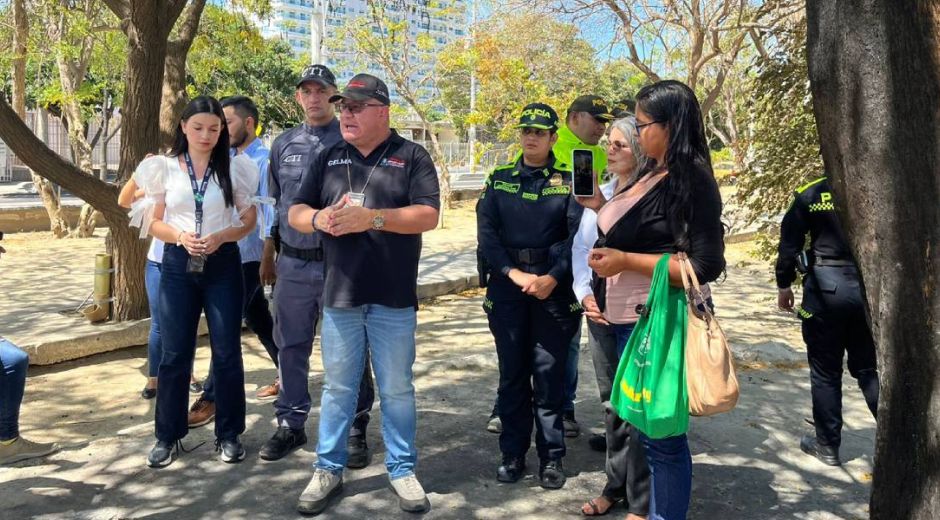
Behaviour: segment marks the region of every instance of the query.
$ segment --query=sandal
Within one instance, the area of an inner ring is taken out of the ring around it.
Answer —
[[[581,512],[582,516],[589,516],[589,517],[606,515],[620,500],[618,499],[612,499],[603,495],[592,499],[582,505]],[[610,503],[604,509],[597,503],[602,500]]]

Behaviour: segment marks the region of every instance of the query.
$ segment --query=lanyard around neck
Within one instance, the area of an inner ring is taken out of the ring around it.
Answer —
[[[197,236],[201,236],[203,217],[203,203],[209,180],[212,173],[212,169],[211,165],[207,167],[204,175],[201,184],[197,181],[195,170],[190,156],[187,151],[184,156],[187,167],[193,193],[195,205],[195,232]]]
[[[345,152],[347,176],[349,191],[351,193],[359,193],[364,195],[365,190],[369,183],[376,168],[384,158],[387,151],[391,143],[391,138],[386,145],[378,159],[371,169],[360,192],[355,192],[352,187],[350,165],[351,162],[349,158],[348,147]]]

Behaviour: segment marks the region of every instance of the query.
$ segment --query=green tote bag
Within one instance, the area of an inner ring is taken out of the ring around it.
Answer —
[[[657,263],[653,275],[645,312],[640,318],[626,346],[613,382],[611,404],[616,413],[651,438],[657,439],[675,436],[688,432],[689,408],[685,372],[685,340],[688,316],[684,289],[669,286],[669,255],[665,254]]]

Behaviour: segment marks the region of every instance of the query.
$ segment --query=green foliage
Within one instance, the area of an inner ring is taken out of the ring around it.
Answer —
[[[638,91],[649,82],[646,76],[627,60],[623,59],[607,61],[600,68],[597,74],[597,81],[594,87],[593,94],[600,96],[612,104],[626,98],[634,99]]]
[[[437,68],[442,101],[458,127],[462,128],[472,124],[478,125],[478,136],[482,140],[510,141],[514,135],[512,127],[522,106],[538,100],[551,105],[564,117],[564,110],[577,95],[596,91],[598,84],[598,73],[595,63],[595,52],[588,42],[580,38],[578,28],[574,25],[557,21],[538,13],[523,12],[517,15],[496,17],[486,20],[474,28],[474,37],[469,46],[466,42],[453,42],[438,55]],[[468,89],[471,70],[475,72],[478,84],[475,111],[470,111]],[[608,92],[616,91],[611,79]]]
[[[760,62],[757,75],[749,89],[754,96],[749,107],[751,117],[750,158],[746,171],[740,176],[737,196],[740,204],[745,208],[748,221],[753,222],[772,219],[762,223],[761,229],[768,230],[791,202],[793,190],[824,173],[810,91],[805,51],[806,31],[805,20],[779,35],[779,51],[769,59]],[[762,247],[763,257],[769,257],[770,248]]]
[[[262,127],[284,128],[298,124],[304,119],[294,98],[296,75],[302,67],[300,60],[294,58],[289,44],[281,40],[270,40],[263,38],[257,28],[245,15],[213,5],[207,5],[201,19],[200,29],[188,56],[187,67],[189,73],[187,91],[190,96],[205,94],[220,98],[233,95],[244,95],[249,97],[258,105]]]

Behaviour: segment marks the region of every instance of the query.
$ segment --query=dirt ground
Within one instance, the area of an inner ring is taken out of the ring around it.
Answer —
[[[243,337],[248,403],[247,429],[243,437],[249,456],[241,465],[224,465],[212,449],[212,426],[193,429],[185,441],[187,447],[207,442],[162,471],[149,470],[143,463],[152,444],[154,403],[138,396],[145,380],[146,354],[142,346],[50,366],[31,368],[21,419],[22,434],[34,440],[60,442],[64,450],[46,459],[0,468],[0,501],[3,519],[238,518],[295,518],[294,503],[309,478],[314,454],[322,376],[317,343],[312,361],[310,388],[315,404],[308,422],[308,445],[279,462],[260,462],[256,452],[274,430],[272,402],[254,399],[254,390],[272,381],[276,372],[256,338],[247,332]],[[797,320],[775,310],[775,292],[770,265],[750,258],[747,243],[728,246],[728,275],[713,287],[718,316],[740,359],[741,400],[734,412],[692,421],[690,436],[694,465],[694,485],[690,519],[867,519],[875,425],[851,379],[845,381],[844,467],[832,469],[799,452],[798,435],[810,430],[804,419],[810,415],[808,374]],[[483,429],[494,397],[497,375],[495,352],[482,309],[482,291],[476,290],[423,302],[419,311],[418,358],[415,369],[418,413],[419,475],[433,503],[427,518],[454,519],[518,518],[523,519],[576,518],[581,503],[602,490],[604,455],[588,449],[585,435],[570,441],[566,464],[568,484],[560,491],[543,491],[531,473],[514,486],[496,483],[497,438]],[[0,290],[10,299],[37,289],[56,291],[55,259],[61,255],[91,256],[101,248],[101,229],[94,239],[54,241],[38,234],[8,234],[3,243],[12,254],[0,263]],[[321,517],[331,519],[390,519],[414,517],[400,511],[386,483],[378,403],[368,439],[376,454],[369,468],[347,472],[345,491]],[[475,243],[472,203],[452,212],[446,229],[426,234],[424,248],[461,250]],[[599,428],[601,415],[590,357],[582,343],[577,410],[583,428]],[[36,266],[37,279],[5,280],[3,264],[13,260]],[[208,366],[208,350],[202,341],[197,353],[196,374],[204,376]],[[0,333],[7,318],[0,306]],[[529,467],[537,466],[536,456],[529,452]],[[611,518],[624,518],[621,508]]]

